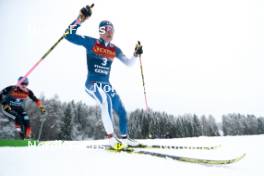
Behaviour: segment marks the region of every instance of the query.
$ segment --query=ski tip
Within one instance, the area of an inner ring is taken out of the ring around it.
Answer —
[[[239,161],[240,160],[246,156],[246,153],[244,153],[239,157]]]
[[[243,159],[246,155],[246,153],[244,153],[242,154],[236,158],[229,160],[227,160],[227,162],[221,164],[232,164],[237,162]]]

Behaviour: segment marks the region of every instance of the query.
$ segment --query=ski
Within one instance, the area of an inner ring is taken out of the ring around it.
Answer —
[[[137,146],[128,146],[132,148],[147,149],[167,149],[184,150],[214,150],[221,147],[221,145],[209,146],[191,146],[175,145],[149,145],[141,144]],[[91,148],[95,148],[93,149],[99,148],[103,148],[108,145],[91,145],[86,147]]]
[[[137,146],[132,147],[134,148],[138,148],[155,149],[172,149],[181,150],[185,149],[192,150],[214,150],[220,147],[221,147],[221,145],[209,146],[192,146],[176,145],[147,145],[141,144]]]
[[[92,146],[87,146],[88,149],[103,149],[107,151],[118,153],[123,152],[131,154],[137,154],[153,156],[155,157],[167,159],[171,159],[173,160],[185,162],[198,164],[215,165],[225,165],[234,163],[239,161],[243,158],[244,158],[246,154],[245,153],[239,156],[235,157],[231,159],[225,159],[221,160],[207,159],[198,158],[181,156],[174,155],[157,152],[141,150],[138,148],[134,148],[130,147],[119,150],[116,150],[112,148],[108,145],[97,145]]]
[[[231,159],[221,160],[217,160],[205,159],[189,157],[181,156],[174,155],[161,153],[157,152],[148,151],[140,150],[136,150],[133,148],[129,148],[121,150],[116,150],[109,148],[107,148],[108,151],[117,152],[122,152],[139,154],[153,156],[160,158],[169,159],[185,162],[198,164],[217,165],[222,165],[231,164],[239,161],[246,156],[243,154],[237,157]]]
[[[146,151],[136,151],[132,152],[135,153],[147,155],[153,156],[161,158],[163,158],[167,159],[168,158],[174,160],[186,162],[191,163],[201,164],[214,165],[222,165],[231,164],[239,161],[243,158],[244,158],[246,154],[245,153],[237,157],[230,159],[221,160],[205,159],[189,157],[173,155],[161,153]]]

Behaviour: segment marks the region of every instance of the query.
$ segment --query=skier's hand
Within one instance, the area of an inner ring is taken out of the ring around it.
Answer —
[[[142,54],[143,54],[143,48],[140,42],[138,40],[138,44],[137,42],[134,53],[134,56],[137,57]]]
[[[91,6],[88,5],[84,7],[80,10],[79,18],[81,22],[83,22],[92,15],[92,12],[91,8],[93,7],[93,3]]]
[[[12,110],[11,106],[7,104],[3,104],[2,106],[4,110],[5,111],[10,112]]]
[[[42,114],[44,114],[46,111],[46,109],[42,106],[39,107],[39,108]]]

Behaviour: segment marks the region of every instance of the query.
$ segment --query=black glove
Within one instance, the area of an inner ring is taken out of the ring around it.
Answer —
[[[136,45],[134,55],[136,57],[142,54],[143,54],[143,49],[141,44],[138,40],[138,43]]]
[[[10,112],[12,110],[11,106],[7,104],[3,104],[2,106],[4,111]]]
[[[92,10],[90,9],[94,6],[93,5],[89,6],[88,4],[87,6],[83,7],[80,11],[82,15],[86,18],[90,17],[92,14]]]
[[[42,106],[39,107],[39,108],[42,114],[44,114],[46,111],[46,109]]]

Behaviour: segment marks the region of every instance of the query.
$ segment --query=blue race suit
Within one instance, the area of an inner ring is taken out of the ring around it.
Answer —
[[[92,98],[96,100],[100,107],[102,114],[102,120],[107,134],[113,134],[112,109],[116,112],[119,118],[119,128],[121,136],[126,136],[128,131],[127,126],[127,114],[119,96],[110,83],[109,80],[111,68],[114,58],[118,58],[122,62],[127,65],[131,65],[135,60],[135,58],[129,59],[123,54],[120,48],[111,43],[106,44],[103,39],[97,39],[87,36],[82,36],[75,34],[80,25],[71,25],[75,24],[75,20],[69,27],[71,29],[70,33],[65,38],[69,41],[77,45],[85,47],[86,51],[87,61],[87,65],[88,73],[86,83],[85,82],[86,91]]]

